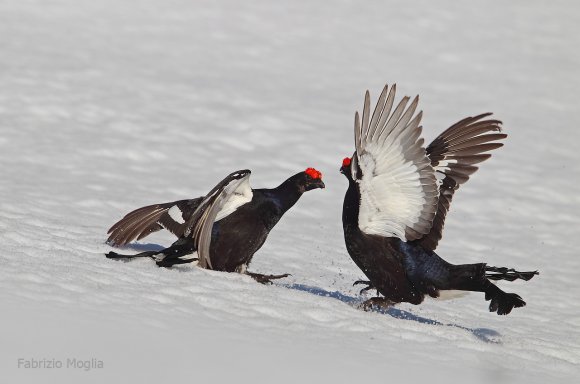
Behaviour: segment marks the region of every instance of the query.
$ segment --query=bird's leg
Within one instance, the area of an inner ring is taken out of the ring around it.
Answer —
[[[378,309],[386,309],[395,304],[395,303],[383,297],[373,297],[369,299],[360,304],[359,308],[363,309],[364,311],[368,311],[373,309],[373,307],[378,307]]]
[[[362,293],[372,289],[375,289],[374,285],[369,281],[362,280],[358,280],[353,283],[353,286],[360,284],[364,284],[368,286],[360,290],[359,294],[364,294]]]
[[[258,282],[262,284],[272,284],[272,280],[284,278],[292,275],[288,274],[274,275],[267,275],[255,273],[250,272],[246,271],[245,274],[251,277]]]

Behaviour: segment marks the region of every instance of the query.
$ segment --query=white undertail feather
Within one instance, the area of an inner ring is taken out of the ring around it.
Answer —
[[[179,259],[184,260],[193,260],[198,259],[198,254],[195,250],[194,252],[180,256]],[[159,262],[163,260],[167,257],[164,253],[159,253],[152,256],[152,257],[155,261]],[[192,263],[197,266],[198,261],[197,260]]]
[[[241,274],[245,274],[247,271],[248,264],[241,264],[236,268],[236,272]]]
[[[435,300],[442,301],[451,300],[467,296],[470,292],[469,291],[449,290],[443,290],[439,292],[439,297],[435,298]]]

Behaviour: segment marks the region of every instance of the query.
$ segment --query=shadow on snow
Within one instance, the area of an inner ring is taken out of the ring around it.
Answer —
[[[384,314],[399,319],[414,321],[423,324],[453,327],[461,329],[470,333],[478,339],[484,342],[497,344],[501,343],[501,334],[495,330],[484,328],[470,328],[455,324],[450,323],[446,324],[429,318],[419,316],[407,311],[391,307],[386,309],[374,309],[373,312]],[[279,284],[279,286],[294,290],[306,292],[317,296],[334,298],[343,302],[351,306],[356,307],[362,302],[360,298],[347,295],[337,291],[327,291],[321,288],[302,284]],[[159,251],[165,248],[158,244],[148,243],[144,244],[136,243],[131,243],[122,248],[141,252],[154,250]],[[177,270],[183,271],[181,268]],[[126,262],[132,259],[127,259]]]
[[[408,311],[391,307],[386,309],[377,309],[372,311],[375,312],[388,315],[394,318],[413,321],[423,324],[443,326],[458,328],[466,331],[470,333],[475,337],[483,342],[497,344],[501,343],[501,334],[495,330],[484,328],[470,328],[455,324],[450,323],[446,324],[438,321],[416,315]],[[321,288],[299,284],[292,284],[290,285],[279,285],[287,288],[310,293],[317,296],[334,298],[354,307],[361,303],[361,299],[356,297],[350,296],[337,291],[327,291]]]
[[[151,251],[160,251],[167,248],[163,246],[158,244],[152,243],[131,243],[124,246],[119,248],[119,249],[126,250],[131,250],[140,252]]]

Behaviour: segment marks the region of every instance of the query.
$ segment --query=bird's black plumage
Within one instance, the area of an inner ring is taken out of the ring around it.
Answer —
[[[478,169],[474,165],[490,157],[485,152],[502,146],[496,141],[507,137],[500,132],[500,121],[486,119],[489,114],[464,119],[446,130],[424,150],[420,137],[420,113],[412,119],[418,99],[405,109],[408,98],[404,98],[391,114],[395,90],[394,86],[389,90],[386,86],[371,117],[369,111],[369,97],[367,92],[361,125],[357,114],[355,122],[355,141],[357,149],[352,158],[345,158],[341,171],[349,182],[343,205],[343,230],[348,253],[369,280],[364,290],[375,289],[384,296],[367,300],[363,306],[368,308],[375,304],[388,305],[403,302],[420,304],[426,295],[438,298],[440,290],[484,291],[486,300],[491,300],[490,310],[501,315],[508,314],[515,307],[526,305],[519,295],[504,292],[489,280],[530,280],[538,272],[519,272],[512,269],[491,267],[483,263],[459,265],[450,264],[436,254],[435,249],[441,237],[445,218],[454,192]]]
[[[261,282],[265,282],[272,278],[281,277],[286,275],[262,275],[250,273],[246,270],[254,254],[262,247],[269,233],[282,217],[300,198],[304,192],[318,188],[324,188],[320,172],[310,168],[290,177],[277,187],[272,189],[251,189],[251,197],[219,220],[211,219],[207,224],[210,238],[208,252],[209,264],[203,266],[218,271],[247,273]],[[161,251],[150,251],[130,256],[110,252],[106,257],[113,258],[140,257],[146,256],[154,258],[159,266],[167,267],[198,260],[198,253],[200,246],[201,229],[196,233],[195,229],[208,211],[206,201],[213,196],[211,191],[207,196],[191,200],[183,200],[172,203],[153,205],[133,211],[111,227],[109,242],[113,245],[123,245],[128,241],[145,236],[152,232],[149,228],[165,227],[179,237],[173,245]],[[217,194],[228,186],[223,180],[214,190],[213,199],[218,200]],[[174,206],[185,208],[173,211],[173,216],[181,215],[183,223],[178,223],[170,214],[170,209]],[[233,193],[223,201],[222,205],[236,198],[236,193]]]

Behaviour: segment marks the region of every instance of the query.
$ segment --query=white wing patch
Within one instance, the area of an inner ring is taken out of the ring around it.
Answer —
[[[176,205],[173,205],[167,212],[172,219],[176,222],[180,224],[182,224],[186,222],[183,218],[183,213],[180,208]]]
[[[249,203],[253,197],[253,193],[249,183],[249,178],[245,178],[241,184],[237,187],[231,196],[227,199],[218,213],[216,217],[215,221],[218,221],[226,217],[243,205]]]
[[[360,184],[361,195],[367,198],[361,206],[359,217],[359,225],[361,230],[368,234],[384,235],[386,231],[391,235],[404,239],[406,226],[411,227],[419,221],[420,212],[422,207],[427,201],[419,194],[421,187],[417,167],[411,162],[404,159],[401,153],[391,152],[390,156],[386,156],[378,168],[373,164],[375,160],[368,154],[361,156],[360,165],[362,169],[369,170],[374,169],[373,174],[378,174],[371,178],[364,177]]]
[[[364,233],[389,237],[397,237],[404,241],[417,239],[429,232],[437,207],[438,187],[434,172],[423,146],[423,140],[419,138],[421,113],[412,118],[418,102],[417,97],[406,110],[408,98],[404,98],[391,114],[395,90],[394,85],[387,96],[388,86],[384,89],[372,116],[369,120],[370,100],[367,92],[361,125],[357,116],[355,122],[355,139],[357,147],[357,160],[353,164],[353,175],[357,175],[359,167],[362,174],[357,180],[361,196],[359,216],[359,227]]]

